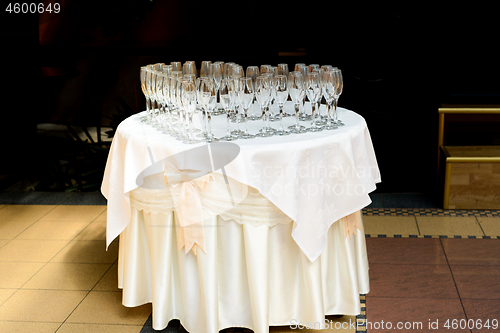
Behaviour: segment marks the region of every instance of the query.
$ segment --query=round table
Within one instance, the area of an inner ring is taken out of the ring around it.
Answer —
[[[247,327],[257,332],[267,332],[272,325],[289,325],[294,322],[323,322],[326,314],[359,314],[359,294],[369,292],[368,267],[362,222],[357,228],[357,233],[347,232],[345,218],[354,215],[371,202],[368,195],[381,179],[367,126],[363,118],[352,111],[340,109],[342,120],[346,125],[336,130],[232,141],[238,148],[237,156],[219,169],[211,170],[212,178],[200,192],[203,203],[203,228],[205,241],[203,250],[186,252],[179,240],[186,229],[180,225],[176,208],[180,187],[164,183],[165,162],[173,156],[182,156],[174,160],[176,170],[194,170],[204,156],[191,153],[208,145],[204,143],[192,145],[184,144],[140,122],[143,113],[132,116],[121,123],[113,139],[101,190],[108,200],[107,221],[107,244],[120,235],[119,268],[119,287],[123,289],[123,305],[136,306],[149,302],[153,302],[153,328],[162,329],[174,318],[180,319],[184,327],[190,332],[215,332],[227,327]],[[214,134],[219,137],[225,135],[226,115],[213,117]],[[256,133],[261,126],[261,120],[249,123],[249,133]],[[294,118],[284,118],[285,126],[293,124]],[[293,107],[288,103],[284,108],[291,113]]]

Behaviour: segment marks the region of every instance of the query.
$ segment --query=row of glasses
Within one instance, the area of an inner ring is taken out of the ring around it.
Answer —
[[[162,63],[141,67],[141,88],[146,98],[146,107],[147,115],[143,120],[162,131],[188,143],[200,142],[192,136],[198,130],[193,128],[193,117],[197,106],[206,113],[207,127],[202,137],[209,142],[216,140],[211,132],[211,117],[216,114],[217,94],[220,90],[220,106],[227,114],[227,131],[222,140],[233,140],[237,138],[252,138],[257,136],[286,135],[292,133],[303,133],[307,131],[319,131],[325,129],[334,129],[343,124],[338,118],[337,111],[338,100],[343,88],[341,70],[328,66],[297,64],[294,72],[288,72],[288,64],[279,64],[275,67],[268,65],[248,66],[245,77],[242,66],[232,63],[212,62],[203,62],[199,73],[201,77],[196,77],[197,72],[194,62],[178,63],[172,62],[169,66]],[[294,106],[296,121],[295,125],[290,126],[290,131],[283,128],[284,104],[290,95]],[[307,120],[299,107],[304,105],[306,95],[312,105],[311,127],[307,128],[300,125],[299,120]],[[279,130],[273,130],[269,124],[271,117],[270,108],[274,101],[278,105],[279,113],[273,118],[280,121]],[[263,118],[263,127],[256,136],[248,132],[248,121]],[[327,114],[323,120],[319,113],[319,106],[324,96],[327,106]],[[261,116],[249,115],[249,109],[255,104],[261,107]],[[230,118],[236,118],[236,129],[230,132]],[[243,131],[239,129],[239,114],[246,126]],[[182,94],[190,87],[194,92],[194,98],[191,93]],[[191,83],[189,87],[184,81]]]

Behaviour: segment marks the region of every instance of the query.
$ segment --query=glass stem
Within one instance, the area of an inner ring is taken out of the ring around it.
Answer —
[[[315,103],[311,103],[312,114],[311,118],[312,116],[312,121],[311,125],[314,129],[316,126],[315,117],[316,105]]]
[[[226,110],[227,114],[227,129],[226,136],[230,137],[231,136],[230,129],[230,114],[229,110]]]
[[[284,132],[283,131],[283,105],[279,105],[280,122],[280,131]]]
[[[295,111],[296,124],[295,126],[296,130],[298,130],[300,129],[299,120],[300,107],[300,103],[296,103],[295,105],[294,103]]]
[[[248,135],[248,108],[246,109],[244,109],[244,113],[245,129],[245,134]]]
[[[266,109],[265,107],[261,107],[262,114],[262,118],[263,122],[262,132],[266,132],[267,131],[266,126]]]
[[[208,133],[207,136],[208,138],[212,138],[211,125],[211,110],[208,110],[207,113],[207,129]]]
[[[327,121],[327,125],[331,125],[331,116],[332,102],[328,103],[327,104],[327,117],[328,117]]]
[[[338,122],[337,111],[337,106],[338,98],[334,98],[334,103],[333,101],[334,107],[334,122],[336,123]]]

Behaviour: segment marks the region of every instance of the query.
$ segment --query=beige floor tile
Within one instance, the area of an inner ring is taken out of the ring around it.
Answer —
[[[0,322],[0,332],[17,333],[52,333],[56,332],[58,328],[61,324],[59,323],[53,323],[31,322]]]
[[[98,240],[105,241],[106,239],[106,222],[99,221],[95,221],[91,223],[79,234],[79,235],[75,237],[75,240]]]
[[[363,221],[365,232],[365,234],[374,234],[397,235],[418,235],[418,230],[416,222],[415,217],[411,216],[363,216]]]
[[[106,222],[107,220],[107,211],[106,209],[94,220],[97,221],[102,222]]]
[[[116,263],[111,266],[111,267],[93,289],[93,290],[102,291],[121,291],[118,287],[118,264]]]
[[[151,313],[151,304],[148,304],[132,308],[126,307],[122,305],[122,292],[96,291],[92,291],[66,321],[69,323],[83,323],[108,324],[144,325]]]
[[[78,305],[87,294],[87,291],[70,291],[48,290],[19,290],[9,298],[0,308],[0,321],[27,321],[50,322],[57,322],[62,323]]]
[[[0,288],[20,288],[43,267],[44,263],[17,262],[0,262]]]
[[[106,249],[106,241],[77,241],[75,240],[70,242],[67,246],[52,259],[51,262],[62,262],[85,263],[114,263],[118,257],[118,242],[117,240],[111,243],[107,252]]]
[[[16,239],[28,239],[35,240],[33,239],[50,240],[71,240],[80,233],[83,229],[89,225],[89,222],[46,222],[38,221],[17,236]]]
[[[67,245],[69,241],[63,240],[19,240],[15,239],[0,248],[0,261],[38,262],[48,262],[52,258],[62,249]]]
[[[102,277],[109,268],[111,264],[89,264],[67,263],[47,263],[44,267],[27,282],[22,288],[25,289],[46,289],[69,290],[91,290]]]
[[[36,222],[30,221],[14,221],[0,220],[0,239],[12,239],[14,238],[30,226]]]
[[[10,297],[19,289],[0,289],[0,306]],[[0,331],[1,333],[1,329]]]
[[[479,222],[484,232],[487,236],[500,236],[500,217],[478,217],[477,219]]]
[[[87,324],[82,324],[64,323],[61,327],[56,333],[139,333],[144,325],[109,325]]]
[[[417,216],[417,221],[421,235],[442,235],[453,236],[457,235],[466,236],[482,236],[483,233],[475,217],[456,217],[446,216],[442,217],[432,216]]]
[[[8,205],[1,209],[0,210],[0,221],[20,221],[35,222],[56,207],[52,205]]]
[[[2,248],[5,244],[9,242],[11,240],[5,239],[0,239],[0,248]]]
[[[272,326],[269,328],[269,332],[276,333],[297,332],[314,333],[318,332],[333,333],[339,332],[346,333],[356,333],[356,316],[325,316],[325,322],[320,323],[302,322],[295,321],[291,322],[289,326]],[[326,324],[325,328],[320,331],[318,331],[320,328],[320,324],[324,323]]]
[[[50,213],[42,217],[40,221],[63,222],[91,222],[97,218],[106,208],[106,206],[86,205],[60,205],[53,209]]]

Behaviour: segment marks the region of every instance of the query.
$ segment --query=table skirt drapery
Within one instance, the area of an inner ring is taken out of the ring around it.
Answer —
[[[175,212],[145,211],[140,204],[132,206],[130,223],[120,236],[119,263],[119,287],[123,289],[123,305],[130,307],[153,303],[153,328],[159,330],[165,328],[171,319],[179,319],[188,332],[216,332],[227,327],[247,327],[258,333],[269,331],[269,326],[289,325],[294,322],[323,323],[325,316],[334,314],[355,315],[360,313],[359,294],[369,293],[368,265],[363,226],[351,239],[344,237],[343,224],[337,221],[328,229],[327,244],[317,261],[311,262],[301,250],[291,236],[293,222],[258,226],[233,220],[225,220],[219,215],[207,218],[204,222],[206,245],[206,254],[201,251],[196,254],[178,249],[177,236],[178,220]]]

